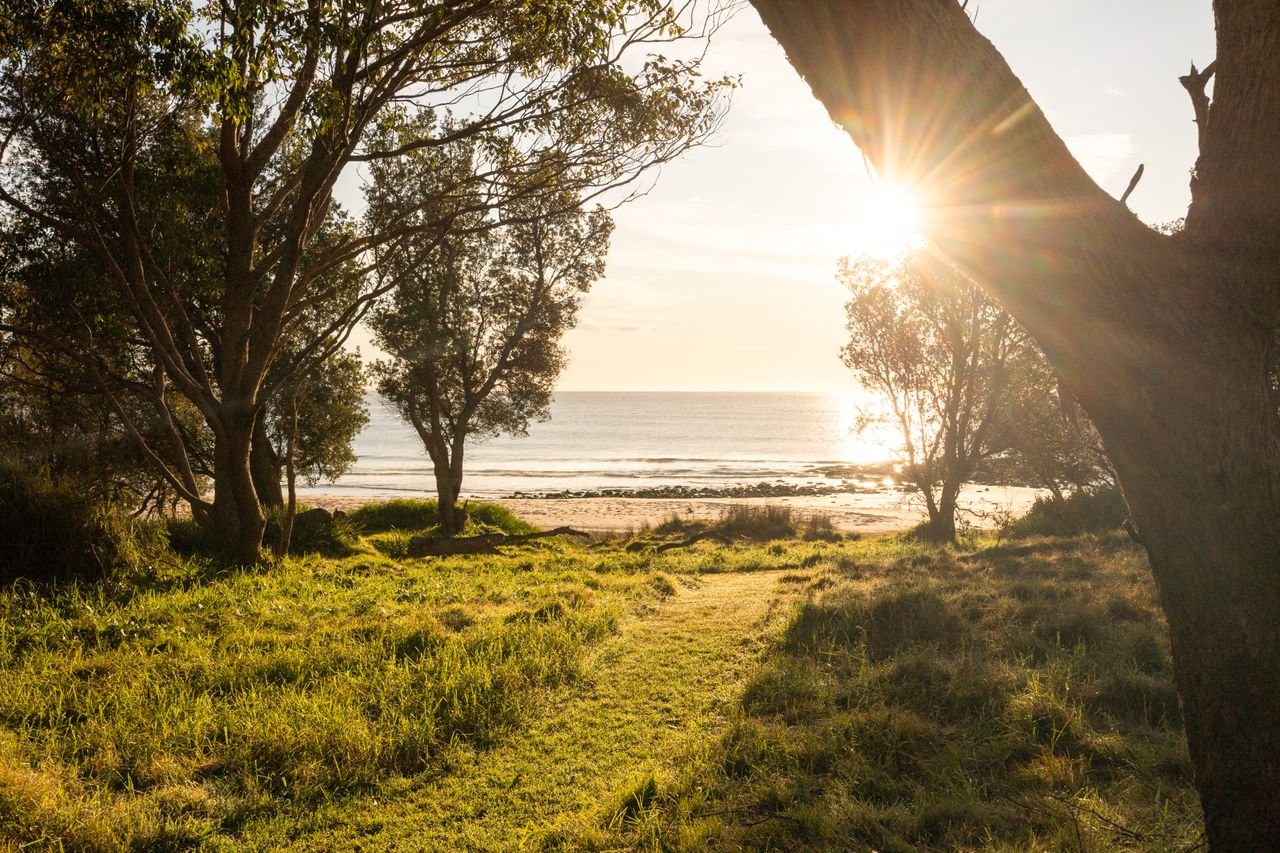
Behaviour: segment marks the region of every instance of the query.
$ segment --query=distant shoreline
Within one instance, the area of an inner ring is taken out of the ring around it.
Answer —
[[[591,531],[623,531],[660,523],[673,516],[693,520],[716,520],[732,505],[774,505],[790,507],[800,519],[815,515],[826,515],[837,528],[850,533],[878,534],[904,530],[918,523],[925,516],[920,502],[895,487],[872,490],[848,491],[818,495],[718,496],[640,497],[625,495],[497,498],[473,497],[469,499],[499,502],[529,522],[544,529],[564,525]],[[966,518],[977,527],[992,527],[1006,514],[1018,515],[1026,511],[1040,491],[1020,486],[985,486],[971,483],[962,491],[961,502]],[[333,510],[351,511],[363,505],[405,497],[430,500],[429,492],[401,495],[299,495],[306,505]]]

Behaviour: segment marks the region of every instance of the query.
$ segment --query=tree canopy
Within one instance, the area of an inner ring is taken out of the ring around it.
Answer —
[[[547,417],[554,385],[566,360],[560,337],[575,324],[582,295],[603,275],[613,218],[601,207],[585,211],[576,193],[566,190],[527,197],[499,211],[497,223],[485,223],[477,213],[461,217],[459,232],[440,241],[407,241],[379,258],[378,285],[392,287],[388,300],[371,315],[377,345],[391,356],[373,367],[380,392],[415,429],[434,464],[442,523],[450,533],[459,526],[453,507],[461,488],[466,441],[504,434],[524,434],[531,421]],[[368,214],[378,218],[386,208],[381,194],[422,193],[433,196],[435,169],[410,161],[407,169],[379,172]],[[456,154],[462,170],[472,153],[464,148]]]
[[[350,166],[388,162],[469,139],[485,154],[465,180],[470,198],[487,211],[534,186],[554,184],[588,194],[629,184],[714,132],[731,80],[698,80],[699,59],[667,59],[659,51],[675,39],[704,37],[719,15],[651,0],[528,3],[517,0],[377,0],[333,6],[320,0],[238,0],[210,5],[187,0],[97,0],[91,3],[3,0],[0,58],[0,205],[46,242],[75,244],[102,269],[150,374],[199,412],[211,437],[212,502],[198,489],[188,447],[168,466],[151,447],[149,457],[232,555],[256,560],[264,523],[250,468],[252,437],[267,400],[286,383],[332,356],[382,293],[368,276],[378,252],[398,241],[447,234],[452,223],[402,208],[376,232],[343,225],[333,188]],[[362,284],[282,363],[283,342],[352,275]],[[98,332],[80,329],[75,350],[95,365],[103,359]],[[184,237],[194,230],[210,241],[195,263]]]

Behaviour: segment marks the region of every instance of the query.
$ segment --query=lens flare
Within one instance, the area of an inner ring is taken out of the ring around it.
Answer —
[[[857,235],[861,253],[886,258],[894,257],[918,245],[923,240],[920,204],[910,192],[887,183],[879,183],[867,197],[862,206],[862,212],[857,227]]]

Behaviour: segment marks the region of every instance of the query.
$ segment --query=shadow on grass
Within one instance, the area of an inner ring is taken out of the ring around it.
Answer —
[[[960,553],[901,542],[847,546],[818,568],[807,595],[745,688],[721,740],[692,754],[669,782],[584,833],[579,843],[588,849],[624,845],[649,849],[852,849],[857,850],[1194,849],[1200,840],[1200,817],[1173,684],[1166,632],[1142,555],[1119,539],[1087,537]]]

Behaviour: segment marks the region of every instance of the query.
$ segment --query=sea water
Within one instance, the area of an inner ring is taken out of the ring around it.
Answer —
[[[871,464],[889,459],[891,436],[883,430],[857,430],[858,417],[870,398],[859,393],[678,393],[558,392],[548,421],[532,424],[527,435],[470,442],[465,460],[464,495],[498,498],[516,493],[645,488],[676,485],[719,488],[781,481],[792,485],[840,483],[822,469],[845,464]],[[368,398],[370,422],[354,443],[359,462],[334,484],[322,483],[300,491],[313,494],[376,496],[430,494],[434,488],[430,462],[416,433],[377,396]]]

